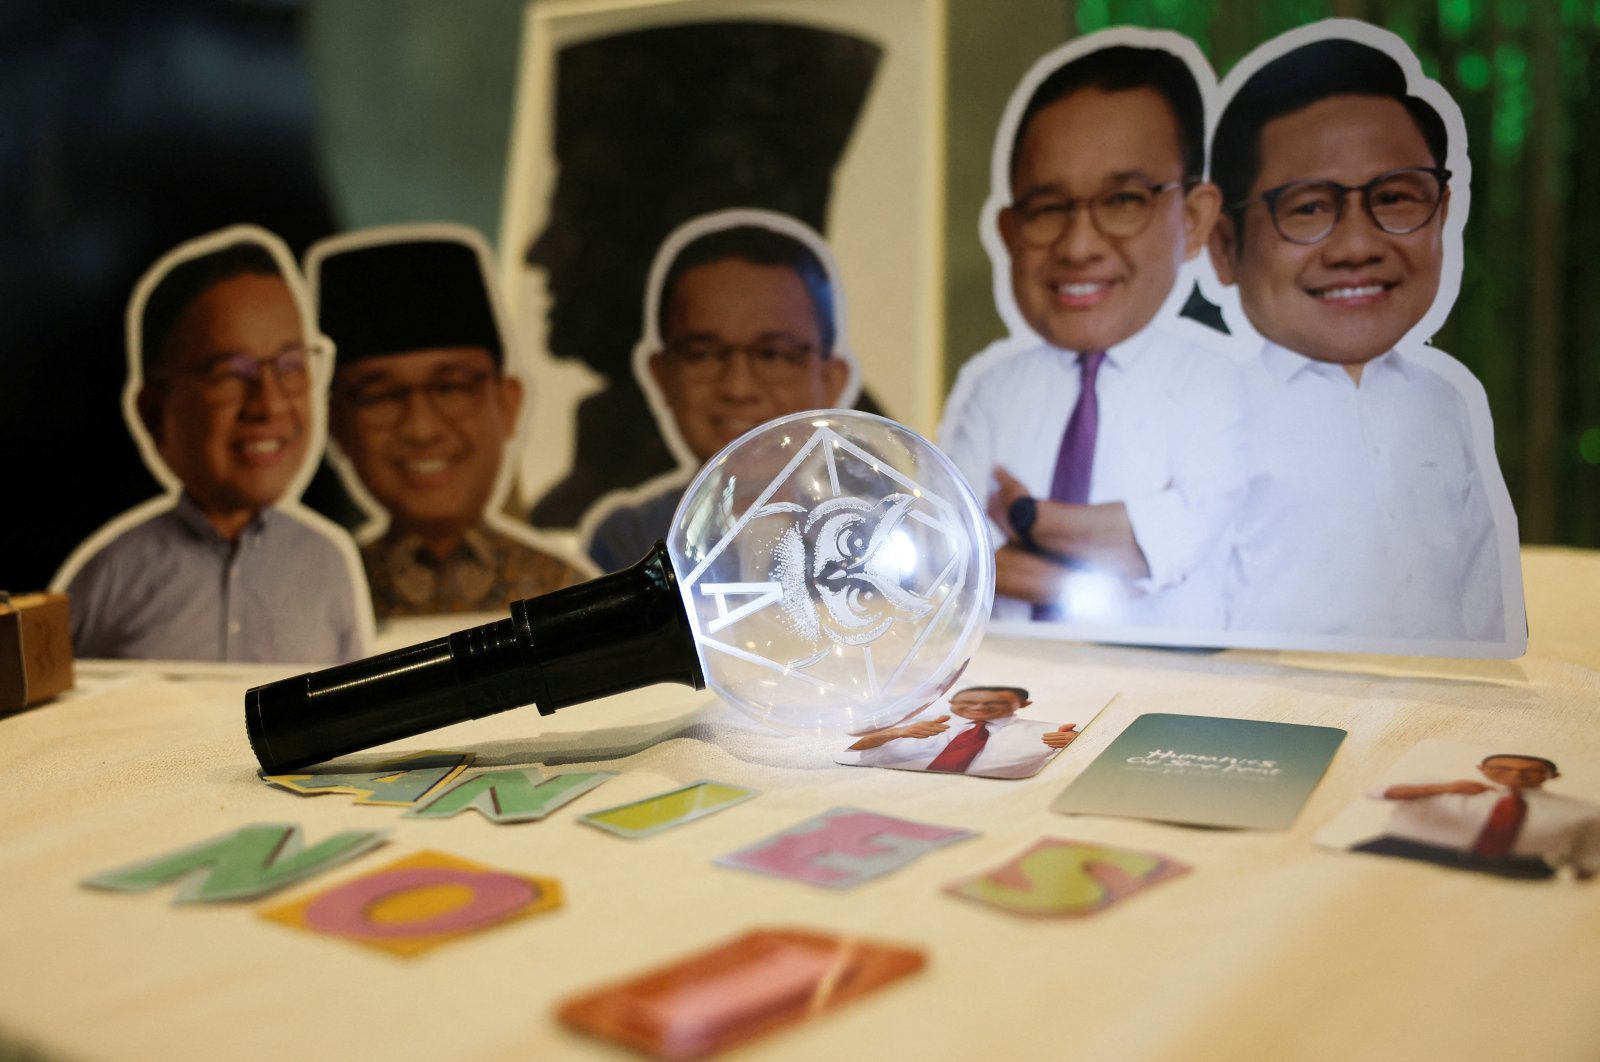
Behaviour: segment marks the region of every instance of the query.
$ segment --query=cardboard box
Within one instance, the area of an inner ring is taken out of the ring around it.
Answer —
[[[0,712],[17,710],[46,700],[74,687],[73,655],[70,638],[68,597],[58,593],[34,593],[14,596],[7,601],[0,596]]]

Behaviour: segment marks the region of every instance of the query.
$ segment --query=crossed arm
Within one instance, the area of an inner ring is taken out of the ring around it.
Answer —
[[[1057,602],[1073,568],[1087,568],[1108,572],[1129,582],[1150,576],[1150,567],[1135,537],[1126,506],[1121,502],[1085,505],[1039,500],[1031,537],[1041,552],[1032,552],[1021,544],[1008,515],[1012,503],[1029,492],[1003,466],[994,469],[997,488],[986,505],[989,515],[1006,533],[1009,541],[996,552],[996,594],[1036,603]]]

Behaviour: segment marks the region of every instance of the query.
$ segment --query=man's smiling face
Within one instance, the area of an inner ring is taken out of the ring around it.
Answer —
[[[334,436],[372,496],[388,510],[396,528],[446,540],[476,525],[491,497],[506,444],[514,434],[523,394],[519,380],[502,375],[492,355],[480,346],[421,350],[362,359],[337,369],[330,424]]]
[[[1076,91],[1036,112],[1025,129],[1012,176],[1013,205],[1001,211],[998,225],[1010,259],[1013,292],[1020,312],[1030,327],[1053,346],[1076,351],[1104,349],[1130,339],[1151,321],[1172,290],[1180,265],[1203,246],[1216,210],[1214,186],[1202,185],[1188,192],[1180,186],[1156,195],[1149,225],[1133,236],[1108,237],[1096,227],[1084,200],[1126,188],[1146,188],[1182,180],[1184,158],[1177,120],[1165,98],[1151,87],[1111,92],[1091,87]],[[1023,237],[1023,213],[1074,199],[1081,200],[1059,238],[1037,247]]]
[[[1559,775],[1551,764],[1541,759],[1508,755],[1497,755],[1486,758],[1481,764],[1479,770],[1491,783],[1508,788],[1523,789],[1539,789],[1546,782]]]
[[[1023,700],[1014,691],[993,689],[970,689],[957,694],[949,701],[951,713],[961,718],[973,721],[985,721],[1009,717],[1032,702]]]
[[[1262,199],[1264,192],[1298,181],[1331,181],[1357,188],[1380,175],[1408,167],[1439,167],[1414,119],[1399,101],[1382,96],[1333,96],[1265,124],[1260,137],[1260,170],[1244,208],[1242,240],[1232,218],[1222,218],[1212,242],[1212,260],[1222,281],[1239,284],[1241,305],[1253,325],[1268,340],[1317,361],[1359,366],[1389,350],[1427,314],[1438,292],[1442,261],[1442,234],[1449,203],[1448,190],[1434,218],[1417,231],[1398,236],[1379,229],[1354,193],[1347,196],[1340,220],[1323,240],[1303,246],[1281,238]]]
[[[140,398],[141,412],[163,458],[202,511],[215,520],[236,523],[281,499],[307,456],[312,419],[312,404],[307,381],[305,326],[288,287],[280,277],[248,273],[221,280],[205,290],[181,313],[167,342],[163,364],[165,380],[148,384]],[[225,371],[231,358],[278,365],[258,372],[255,382],[229,389]],[[287,367],[286,356],[299,367],[292,374]]]
[[[662,325],[663,348],[647,362],[688,448],[701,463],[754,426],[787,414],[836,405],[849,377],[849,365],[824,349],[818,311],[798,273],[784,265],[758,265],[735,257],[693,267],[682,274],[670,296]]]

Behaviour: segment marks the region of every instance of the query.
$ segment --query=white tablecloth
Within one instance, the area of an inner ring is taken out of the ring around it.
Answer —
[[[622,774],[544,822],[498,827],[475,815],[421,822],[338,795],[299,798],[258,781],[242,727],[241,692],[273,671],[83,664],[80,692],[0,721],[0,1052],[93,1059],[578,1059],[618,1057],[619,1050],[566,1031],[552,1017],[558,1000],[760,926],[793,925],[922,946],[927,969],[866,1000],[741,1049],[745,1059],[1600,1059],[1600,883],[1522,883],[1314,847],[1311,836],[1418,740],[1434,736],[1558,753],[1570,790],[1600,794],[1600,554],[1550,549],[1525,552],[1532,649],[1518,662],[1472,662],[1239,651],[1207,653],[1028,642],[988,642],[970,673],[1032,686],[1036,700],[1115,698],[1075,745],[1032,780],[1008,782],[834,766],[835,741],[765,735],[709,696],[666,686],[540,717],[530,708],[451,728],[393,748],[475,750],[478,764],[590,766]],[[1213,830],[1047,812],[1049,802],[1133,717],[1149,711],[1220,715],[1337,726],[1350,734],[1293,829],[1280,832]],[[426,848],[563,882],[563,909],[464,939],[410,960],[263,921],[258,911]],[[388,846],[261,902],[173,907],[170,889],[123,895],[80,888],[82,878],[256,822],[300,822],[311,844],[342,829],[392,829]],[[1088,920],[1022,920],[940,893],[945,883],[996,866],[1045,836],[1164,852],[1195,869]],[[848,805],[982,832],[878,880],[839,893],[711,865],[714,858],[832,807]],[[579,814],[705,778],[754,787],[763,794],[723,813],[646,840],[626,841],[576,823]]]

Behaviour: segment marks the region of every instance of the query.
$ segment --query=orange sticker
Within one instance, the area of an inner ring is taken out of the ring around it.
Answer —
[[[764,930],[753,932],[683,960],[568,1001],[558,1010],[561,1020],[579,1030],[664,1059],[679,1060],[699,1058],[835,1008],[922,968],[923,954],[913,949],[801,930]]]

